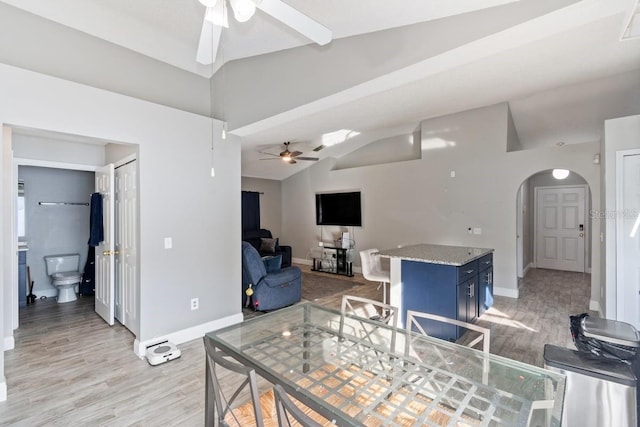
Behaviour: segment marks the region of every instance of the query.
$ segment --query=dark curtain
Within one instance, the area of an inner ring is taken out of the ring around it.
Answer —
[[[260,205],[259,194],[258,192],[242,191],[242,232],[260,229]]]

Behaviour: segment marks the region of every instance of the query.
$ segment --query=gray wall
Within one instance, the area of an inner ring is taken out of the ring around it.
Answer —
[[[417,130],[411,133],[384,138],[370,143],[344,156],[337,159],[333,170],[352,168],[378,164],[407,161],[421,158],[421,138],[420,131]]]
[[[26,230],[25,239],[28,243],[27,262],[30,267],[32,279],[35,283],[33,293],[38,296],[55,296],[57,291],[52,285],[46,271],[43,257],[47,255],[77,253],[81,256],[79,268],[82,273],[86,260],[88,247],[87,243],[89,235],[89,206],[40,206],[39,201],[58,202],[77,202],[88,203],[94,188],[94,172],[89,172],[26,166],[21,166],[18,170],[18,177],[25,182]]]
[[[115,92],[200,114],[210,114],[209,80],[114,44],[32,14],[0,2],[0,25],[4,36],[0,38],[0,62]]]
[[[0,123],[131,144],[139,145],[140,223],[140,330],[137,340],[142,343],[169,336],[176,342],[197,338],[205,332],[242,319],[241,308],[237,302],[241,287],[240,264],[240,143],[231,134],[225,142],[220,140],[222,125],[216,120],[126,96],[0,64]],[[5,262],[11,250],[11,230],[3,226],[1,238]],[[3,205],[11,201],[4,189],[13,185],[10,174],[3,173]],[[3,135],[3,162],[8,158],[11,173],[11,143]],[[212,141],[217,154],[216,177],[210,177]],[[10,310],[4,317],[4,336],[12,337]],[[200,301],[200,310],[190,311],[190,299],[197,297]],[[163,249],[164,237],[173,237],[173,249]],[[10,291],[8,280],[4,290],[5,299]]]
[[[315,225],[314,193],[325,191],[362,190],[363,227],[354,227],[356,246],[353,258],[359,266],[357,251],[372,247],[387,248],[403,243],[427,242],[431,243],[495,248],[495,285],[502,293],[517,296],[516,261],[516,199],[518,188],[526,178],[540,171],[562,166],[574,170],[587,179],[595,199],[599,199],[599,167],[591,162],[593,154],[598,151],[598,144],[588,143],[562,147],[550,147],[533,150],[507,152],[508,108],[506,103],[422,121],[423,144],[428,148],[430,137],[447,142],[443,147],[423,151],[421,160],[417,160],[333,171],[333,160],[323,160],[282,182],[284,237],[293,245],[294,257],[304,260],[320,238],[320,229]],[[467,235],[468,227],[482,227],[482,235]],[[326,235],[340,231],[325,227],[322,232]],[[599,287],[599,273],[593,277]],[[449,177],[452,170],[456,171],[456,178]]]
[[[275,238],[280,238],[280,243],[284,245],[289,244],[282,240],[282,210],[281,181],[246,177],[242,177],[241,184],[242,191],[253,191],[263,193],[259,195],[260,203],[261,227],[270,230]]]
[[[50,161],[62,163],[83,165],[84,166],[101,166],[105,164],[105,149],[104,145],[85,143],[69,140],[55,139],[45,135],[20,134],[17,130],[13,135],[13,149],[14,157],[24,159]]]

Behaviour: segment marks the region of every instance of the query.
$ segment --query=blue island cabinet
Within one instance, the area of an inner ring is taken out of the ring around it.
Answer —
[[[492,303],[492,265],[485,264],[487,260],[492,260],[492,253],[479,258],[460,266],[414,261],[404,259],[401,263],[402,285],[402,324],[406,324],[406,310],[412,310],[430,313],[470,323],[475,321],[480,312],[484,312]],[[464,332],[464,328],[438,322],[421,319],[420,323],[429,335],[451,341],[457,340]]]
[[[479,283],[478,316],[481,316],[489,308],[493,305],[493,254],[488,254],[479,259],[478,258]]]

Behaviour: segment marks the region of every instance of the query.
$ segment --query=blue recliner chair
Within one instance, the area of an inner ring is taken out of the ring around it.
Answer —
[[[246,291],[250,285],[253,292],[250,299],[250,304],[255,310],[266,311],[277,309],[296,303],[301,300],[301,290],[302,274],[300,269],[295,266],[280,269],[280,270],[268,273],[261,257],[257,250],[249,243],[242,241],[242,279],[243,283],[242,302],[247,301]]]

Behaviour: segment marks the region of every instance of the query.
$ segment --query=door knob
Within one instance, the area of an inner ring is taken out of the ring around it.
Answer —
[[[115,250],[115,251],[106,250],[108,251],[103,251],[103,254],[104,256],[117,255],[119,254],[119,251]]]
[[[584,237],[584,233],[580,233],[579,236],[580,237]]]

